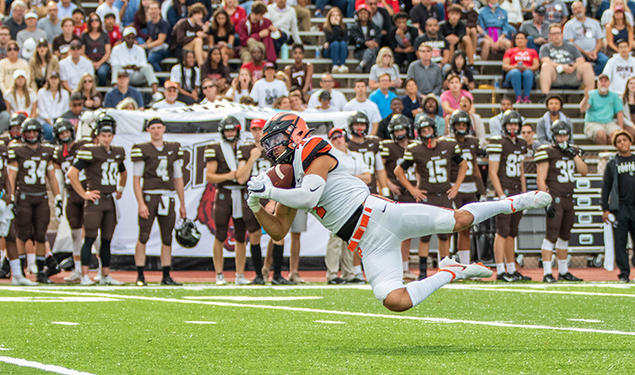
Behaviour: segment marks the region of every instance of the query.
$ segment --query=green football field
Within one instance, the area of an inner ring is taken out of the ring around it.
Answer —
[[[403,313],[393,313],[382,307],[368,287],[333,287],[315,284],[299,287],[222,287],[192,284],[177,288],[153,287],[144,288],[56,287],[16,288],[5,285],[0,287],[0,374],[297,374],[594,374],[635,374],[635,284],[605,284],[549,285],[534,283],[513,286],[491,283],[456,283],[441,289],[417,307]]]

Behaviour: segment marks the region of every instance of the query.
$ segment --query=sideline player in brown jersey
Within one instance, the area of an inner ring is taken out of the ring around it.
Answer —
[[[521,115],[513,110],[508,110],[503,115],[501,124],[504,136],[492,137],[487,147],[487,152],[489,156],[489,177],[499,200],[526,191],[526,183],[523,165],[524,158],[527,153],[527,142],[518,135],[523,120]],[[509,282],[523,280],[530,280],[530,278],[522,275],[515,269],[515,248],[514,239],[518,234],[518,227],[523,212],[517,212],[510,215],[496,215],[496,234],[494,242],[494,253],[497,272],[497,279]]]
[[[206,164],[206,181],[216,185],[216,194],[214,200],[213,220],[216,226],[216,230],[213,248],[213,262],[216,275],[216,285],[223,285],[227,284],[223,274],[224,265],[223,252],[223,244],[227,237],[230,218],[234,220],[235,237],[236,285],[250,284],[244,276],[245,260],[246,253],[245,244],[246,227],[243,218],[243,194],[244,186],[237,183],[237,169],[238,165],[237,152],[241,126],[239,120],[229,115],[223,118],[219,125],[219,132],[222,138],[220,142],[214,142],[207,146],[204,153]]]
[[[406,116],[399,114],[395,114],[391,119],[388,126],[388,131],[392,140],[385,140],[380,143],[380,152],[387,176],[387,185],[389,189],[393,200],[402,203],[415,202],[415,200],[409,192],[401,185],[394,172],[395,168],[402,159],[406,149],[410,144],[414,143],[410,138],[412,134],[412,125],[410,120]],[[410,239],[402,242],[401,247],[402,259],[402,266],[404,274],[404,279],[411,280],[417,279],[415,275],[409,271],[409,255],[411,243]],[[414,165],[405,172],[408,179],[411,183],[416,183],[416,178]]]
[[[551,129],[553,144],[540,146],[537,150],[534,158],[537,170],[537,184],[538,190],[549,192],[553,199],[551,205],[547,208],[546,229],[546,237],[542,243],[543,282],[553,283],[559,280],[572,281],[583,281],[568,271],[568,243],[575,218],[573,194],[575,183],[574,173],[578,172],[583,176],[588,173],[588,168],[581,157],[581,150],[568,142],[571,136],[568,125],[562,121],[558,120],[552,124]],[[552,260],[554,247],[558,263],[558,280],[554,278],[552,274]]]
[[[60,268],[55,264],[50,263],[55,259],[50,255],[51,261],[47,261],[46,234],[50,218],[50,212],[46,187],[47,179],[51,190],[55,196],[55,216],[59,219],[62,215],[62,200],[56,179],[52,161],[54,153],[52,146],[42,144],[42,126],[36,119],[28,119],[23,123],[21,132],[23,143],[10,145],[8,152],[8,175],[10,182],[10,195],[15,203],[16,211],[17,247],[19,252],[23,254],[26,241],[31,239],[35,242],[37,273],[37,282],[49,284],[53,282],[48,278],[53,272],[45,272],[45,266],[56,270]]]
[[[81,251],[82,275],[80,285],[93,285],[94,283],[88,275],[92,246],[96,239],[99,230],[101,230],[99,252],[102,265],[102,275],[99,281],[100,285],[122,285],[123,283],[114,279],[110,275],[110,261],[111,255],[110,244],[117,222],[116,206],[114,198],[120,199],[125,187],[127,176],[127,172],[124,165],[125,153],[123,147],[111,145],[116,129],[116,122],[111,116],[104,113],[98,117],[95,131],[96,139],[94,143],[81,146],[77,152],[77,156],[67,175],[74,190],[86,201],[84,211],[84,241]],[[85,169],[86,178],[86,189],[82,184],[78,175]]]
[[[21,139],[21,127],[23,123],[29,116],[24,112],[20,111],[13,114],[10,119],[8,128],[7,133],[1,135],[0,140],[8,147],[11,141],[15,140],[20,141]]]
[[[421,142],[409,145],[404,154],[403,161],[395,168],[395,174],[401,183],[417,201],[429,205],[452,209],[452,201],[456,196],[468,170],[467,161],[463,160],[461,151],[455,140],[443,137],[437,138],[436,129],[436,121],[424,114],[416,117],[415,128]],[[419,249],[419,272],[418,281],[427,277],[427,259],[429,252],[431,236],[425,236],[420,238]],[[450,239],[450,233],[437,234],[438,242],[438,261],[449,255]],[[414,165],[418,181],[416,186],[409,182],[404,171]],[[450,181],[452,164],[458,165],[458,174],[453,186]]]
[[[250,143],[240,146],[237,157],[239,161],[237,173],[237,182],[242,185],[246,184],[249,179],[253,176],[257,176],[269,170],[273,165],[270,159],[266,158],[262,150],[262,146],[260,143],[263,133],[262,129],[267,121],[263,119],[253,119],[250,124],[250,131],[254,139],[254,143]],[[262,271],[263,263],[261,245],[262,232],[261,227],[250,208],[247,205],[247,193],[245,192],[243,198],[243,217],[246,228],[249,234],[250,250],[253,265],[256,275],[255,279],[250,283],[256,285],[264,285],[266,281]],[[281,273],[283,261],[284,241],[276,241],[270,240],[273,241],[272,253],[274,274],[273,273],[272,284],[277,285],[285,285],[296,284],[284,278]]]
[[[174,281],[170,276],[171,266],[172,236],[176,218],[175,209],[175,194],[180,201],[179,215],[181,219],[187,218],[184,196],[183,165],[183,151],[179,142],[166,142],[163,138],[166,128],[161,118],[153,118],[146,123],[146,130],[150,135],[150,141],[134,145],[131,150],[131,159],[133,163],[133,188],[138,207],[139,236],[135,250],[135,262],[138,274],[136,286],[146,286],[144,271],[146,256],[146,244],[149,239],[153,224],[156,218],[158,222],[161,236],[161,248],[160,257],[163,275],[160,285],[183,285]],[[143,187],[140,180],[143,179]]]
[[[55,150],[53,161],[58,185],[61,192],[66,192],[66,198],[65,215],[71,229],[71,236],[73,245],[72,254],[74,265],[74,271],[68,276],[63,279],[68,282],[76,282],[81,280],[81,248],[83,239],[82,232],[84,211],[84,199],[75,192],[70,183],[70,179],[66,176],[71,167],[78,150],[81,146],[87,143],[91,143],[92,139],[87,139],[75,140],[75,128],[71,122],[62,118],[58,118],[54,124],[53,131],[55,139],[58,144]],[[85,177],[82,172],[79,179],[84,183]]]
[[[477,201],[477,192],[484,197],[485,191],[480,170],[477,163],[477,158],[480,153],[479,142],[478,138],[467,134],[472,125],[470,116],[467,112],[460,110],[456,110],[451,115],[449,121],[450,130],[460,149],[462,158],[467,161],[467,169],[465,177],[454,200],[454,204],[457,209],[469,203]],[[470,228],[458,233],[458,239],[456,247],[460,263],[470,263]],[[456,181],[458,174],[458,169],[454,165],[451,171],[451,181]]]

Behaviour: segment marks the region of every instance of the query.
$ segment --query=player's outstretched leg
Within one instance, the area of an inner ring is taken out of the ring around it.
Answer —
[[[549,205],[552,200],[551,195],[542,191],[532,191],[516,195],[498,201],[478,202],[468,204],[455,211],[456,222],[454,231],[458,232],[468,228],[472,225],[477,224],[500,214],[509,214],[529,209],[538,208],[543,208]],[[466,215],[465,212],[466,212],[472,215]]]

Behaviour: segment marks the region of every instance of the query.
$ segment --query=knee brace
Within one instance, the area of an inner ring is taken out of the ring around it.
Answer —
[[[556,249],[560,249],[564,250],[568,249],[568,240],[564,240],[560,238],[558,238],[556,242],[555,247]]]
[[[554,246],[555,244],[547,239],[544,239],[542,244],[541,249],[547,251],[552,251],[554,250]]]

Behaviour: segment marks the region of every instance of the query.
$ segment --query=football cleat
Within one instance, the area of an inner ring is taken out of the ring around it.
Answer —
[[[499,274],[497,274],[496,279],[497,281],[501,281],[510,282],[516,281],[516,278],[512,275],[506,272]]]
[[[161,283],[161,285],[180,286],[184,284],[177,282],[174,280],[169,276],[162,278]]]
[[[250,282],[241,274],[236,274],[235,284],[238,285],[248,285]]]
[[[32,281],[22,275],[14,275],[12,278],[11,283],[12,285],[21,286],[36,286],[39,284],[37,283]]]
[[[448,272],[453,276],[451,281],[472,278],[484,278],[492,276],[493,272],[491,270],[480,263],[475,263],[468,265],[461,264],[448,257],[444,257],[439,263],[439,272]]]
[[[296,283],[292,281],[290,281],[279,275],[278,276],[274,275],[274,276],[272,279],[272,285],[296,285]]]
[[[262,276],[256,276],[251,282],[250,284],[253,285],[265,285],[265,282]]]
[[[99,282],[99,285],[103,285],[120,286],[126,284],[113,278],[109,275],[105,275],[107,276],[102,276]]]
[[[349,280],[346,281],[347,284],[366,284],[366,280],[362,278],[364,277],[355,276],[353,279]]]
[[[224,275],[222,274],[217,274],[216,277],[216,282],[215,282],[217,286],[227,285],[227,281],[224,279]]]
[[[146,281],[143,279],[137,279],[136,284],[136,286],[140,287],[144,287],[148,285]]]
[[[529,281],[533,280],[530,278],[532,277],[526,276],[517,271],[515,271],[512,275],[515,279],[515,281]]]
[[[332,285],[336,285],[345,284],[346,282],[345,280],[339,277],[337,277],[333,279],[327,281],[327,284]]]
[[[624,275],[620,275],[618,279],[621,283],[629,283],[629,277]]]
[[[543,282],[548,283],[556,283],[557,281],[553,276],[552,274],[548,274],[543,276]]]
[[[86,286],[90,286],[95,285],[95,282],[93,280],[92,281],[88,275],[83,275],[85,276],[82,276],[80,281],[80,285]]]
[[[46,273],[42,272],[38,272],[36,276],[36,280],[38,283],[45,284],[53,284],[53,282],[47,277]]]
[[[61,272],[61,269],[55,257],[51,256],[50,256],[45,259],[45,264],[46,268],[45,273],[47,277],[49,277]]]
[[[7,278],[9,278],[11,274],[11,271],[9,261],[7,257],[3,258],[2,264],[0,267],[0,279]]]
[[[64,281],[69,282],[77,282],[81,280],[81,272],[79,271],[73,271],[70,275],[65,277],[64,280]]]
[[[558,280],[571,281],[583,281],[583,280],[573,275],[569,272],[566,272],[568,273],[558,275]]]
[[[506,198],[511,201],[512,213],[523,211],[528,209],[539,208],[543,208],[548,206],[552,202],[552,198],[550,194],[546,192],[540,191],[532,191],[520,194]]]

